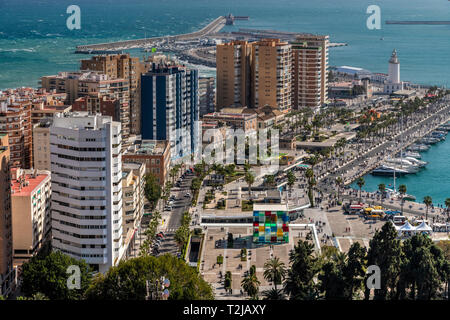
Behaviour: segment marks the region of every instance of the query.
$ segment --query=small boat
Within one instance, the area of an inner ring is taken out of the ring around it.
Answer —
[[[411,151],[408,151],[404,153],[404,156],[407,157],[411,157],[417,159],[421,159],[421,157],[420,153]]]

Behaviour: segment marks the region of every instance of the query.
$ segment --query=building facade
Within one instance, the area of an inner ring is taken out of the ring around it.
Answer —
[[[309,47],[307,41],[303,43],[292,43],[293,60],[292,71],[292,98],[293,108],[298,110],[304,107],[308,107],[314,109],[320,108],[323,98],[321,97],[322,87],[322,47]]]
[[[44,118],[38,123],[33,126],[33,150],[34,168],[40,170],[46,170],[51,171],[50,143],[50,127],[53,121],[53,118]]]
[[[151,71],[142,75],[141,84],[142,89],[141,98],[142,111],[141,114],[142,130],[141,131],[142,139],[159,140],[168,140],[170,144],[172,161],[177,161],[191,156],[195,151],[198,146],[198,135],[199,131],[198,126],[199,115],[198,94],[198,70],[188,68],[181,66],[177,66],[159,65],[153,64]]]
[[[215,81],[214,77],[199,77],[199,115],[200,117],[205,114],[210,113],[215,111]]]
[[[217,97],[216,102],[218,111],[224,107],[238,107],[249,106],[251,102],[251,71],[252,45],[245,41],[234,40],[228,43],[220,44],[216,45],[216,68],[217,90]]]
[[[13,290],[14,278],[13,259],[12,238],[12,224],[11,205],[10,160],[9,139],[7,134],[0,134],[0,295],[7,297]]]
[[[144,214],[145,186],[145,164],[141,163],[124,163],[122,165],[122,183],[123,205],[123,212],[122,225],[123,231],[124,247],[126,251],[126,256],[129,256],[135,244],[136,235],[139,229],[141,220]]]
[[[0,133],[7,133],[9,138],[10,158],[12,167],[19,167],[27,169],[31,168],[33,164],[32,147],[33,147],[32,140],[31,108],[31,103],[27,102],[21,103],[12,103],[9,105],[4,102],[0,104]]]
[[[52,182],[52,247],[77,259],[83,259],[95,269],[103,273],[107,271],[109,267],[117,265],[123,253],[122,210],[122,190],[121,127],[120,123],[112,121],[111,117],[81,113],[75,113],[66,115],[56,115],[50,130]]]
[[[51,221],[50,210],[51,196],[50,171],[28,170],[23,170],[19,168],[13,168],[11,174],[11,197],[13,240],[13,257],[15,266],[19,266],[35,254],[36,254],[45,242],[51,239]]]
[[[301,34],[299,34],[296,38],[296,43],[306,43],[307,47],[311,47],[320,48],[321,53],[320,66],[321,75],[320,84],[320,105],[324,104],[328,99],[328,58],[329,36],[327,35]]]
[[[130,130],[131,134],[140,134],[140,127],[141,123],[140,118],[141,111],[140,88],[141,74],[146,71],[146,64],[142,63],[137,57],[132,57],[128,54],[116,54],[112,55],[105,55],[95,56],[88,60],[81,60],[81,70],[89,70],[98,71],[107,74],[112,79],[116,79],[120,78],[128,80],[129,87],[130,109]]]
[[[123,154],[122,159],[123,163],[140,163],[145,164],[145,168],[146,174],[153,174],[160,185],[164,185],[167,181],[171,163],[170,146],[169,142],[166,140],[141,140],[136,142],[131,146],[130,146],[125,154]]]
[[[292,52],[291,47],[287,42],[283,42],[278,39],[264,39],[253,44],[252,57],[252,85],[253,89],[252,96],[252,106],[258,108],[268,105],[281,111],[286,111],[291,108],[292,100],[292,84],[291,80],[292,66]]]

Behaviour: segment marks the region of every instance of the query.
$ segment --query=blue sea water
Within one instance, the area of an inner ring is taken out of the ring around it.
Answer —
[[[79,69],[79,60],[86,56],[73,54],[77,45],[123,40],[191,32],[199,29],[218,16],[230,13],[250,16],[250,21],[237,21],[235,26],[227,26],[224,30],[243,28],[253,28],[328,34],[332,42],[346,42],[349,46],[329,49],[329,65],[348,65],[360,67],[376,72],[387,72],[387,62],[393,49],[397,49],[401,64],[401,80],[425,84],[449,85],[450,73],[450,25],[385,25],[385,20],[450,20],[450,2],[446,0],[246,0],[40,0],[0,0],[0,89],[21,86],[37,87],[40,76]],[[408,192],[414,194],[420,201],[424,194],[431,195],[437,204],[450,196],[450,167],[448,159],[450,148],[450,139],[434,147],[423,156],[430,163],[425,171],[399,179],[399,183],[407,184]],[[67,6],[77,4],[81,10],[81,30],[70,30],[66,28]],[[369,5],[378,5],[381,10],[382,30],[368,30],[365,22],[369,16],[366,12]],[[386,179],[367,176],[365,190],[375,190],[380,182],[389,183]],[[206,68],[205,73],[212,72]]]
[[[76,45],[190,32],[201,28],[217,16],[232,13],[236,15],[250,15],[250,21],[238,21],[236,25],[227,29],[243,27],[329,34],[332,42],[346,42],[350,46],[330,49],[329,65],[352,65],[378,72],[387,72],[387,61],[393,48],[397,48],[401,64],[401,79],[427,84],[447,85],[449,79],[450,25],[427,26],[419,25],[385,25],[384,20],[450,20],[450,2],[446,0],[239,0],[43,0],[0,0],[0,88],[23,86],[36,86],[40,76],[60,71],[77,69],[82,56],[73,54]],[[381,8],[382,30],[370,30],[366,28],[367,6],[376,4]],[[66,28],[67,6],[77,4],[81,10],[81,30],[70,30]]]

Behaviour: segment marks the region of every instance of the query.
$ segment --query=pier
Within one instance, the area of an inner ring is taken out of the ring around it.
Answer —
[[[154,43],[162,41],[196,40],[218,32],[225,26],[227,18],[223,16],[219,16],[201,30],[190,33],[177,35],[156,37],[140,39],[120,41],[115,42],[76,46],[76,53],[90,53],[101,52],[118,51],[137,48],[146,48],[152,46]]]

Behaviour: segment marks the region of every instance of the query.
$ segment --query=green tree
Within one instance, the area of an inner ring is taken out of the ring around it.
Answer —
[[[361,177],[357,179],[357,184],[360,190],[360,195],[359,200],[360,204],[362,200],[361,201],[362,195],[362,188],[365,184],[365,179],[362,177]]]
[[[408,291],[411,299],[428,300],[432,300],[439,297],[444,284],[448,283],[449,273],[449,262],[440,248],[434,244],[429,236],[422,234],[417,234],[406,240],[403,245],[403,249],[405,256],[400,279],[398,298],[404,298]]]
[[[400,269],[403,257],[403,254],[400,242],[397,238],[397,231],[391,222],[386,222],[380,230],[375,233],[374,237],[370,240],[368,253],[367,256],[367,265],[375,265],[379,267],[381,274],[381,285],[380,289],[374,289],[374,300],[386,300],[395,296],[395,290],[397,285],[397,281],[400,273]],[[365,298],[369,300],[370,294],[370,290],[366,288],[365,293]],[[366,275],[366,280],[370,276]]]
[[[86,293],[87,299],[94,300],[144,300],[147,294],[146,285],[147,280],[151,283],[155,283],[157,279],[164,276],[169,279],[170,283],[169,289],[170,293],[168,300],[209,300],[214,298],[211,286],[203,279],[196,269],[191,267],[183,260],[169,254],[156,257],[152,256],[145,256],[121,261],[118,266],[113,267],[104,275],[98,274],[89,288]]]
[[[428,220],[428,214],[429,208],[432,204],[432,198],[429,196],[425,196],[423,200],[424,205],[425,203],[426,209],[426,218],[424,219]]]
[[[255,180],[255,178],[253,174],[249,172],[248,171],[245,175],[245,180],[248,185],[249,193],[249,200],[251,200],[251,187],[253,184]]]
[[[404,199],[404,197],[407,191],[407,189],[406,185],[403,184],[399,186],[399,189],[398,189],[401,196],[401,213],[403,216]]]
[[[250,299],[257,300],[258,298],[259,288],[260,282],[257,277],[255,273],[251,273],[249,272],[247,276],[244,277],[241,283],[242,289],[252,298]]]
[[[282,289],[278,289],[272,288],[268,290],[266,290],[263,292],[264,300],[285,300],[285,295]]]
[[[450,198],[446,198],[445,203],[447,214],[447,220],[449,220],[450,216]]]
[[[366,258],[367,252],[365,248],[361,246],[359,242],[354,242],[350,248],[347,254],[347,260],[345,265],[343,269],[343,276],[345,280],[344,293],[345,299],[350,300],[363,288],[364,283],[364,279],[366,271]]]
[[[301,300],[313,300],[317,298],[317,286],[314,281],[314,280],[319,270],[318,259],[313,256],[314,248],[315,246],[305,241],[299,240],[297,245],[295,245],[293,250],[291,250],[289,257],[291,265],[291,269],[288,270],[288,274],[284,286],[285,293],[289,296],[290,299]]]
[[[225,275],[224,285],[225,289],[231,292],[232,288],[232,276],[231,271],[227,271]]]
[[[383,198],[384,198],[386,190],[386,185],[383,183],[382,183],[378,185],[378,189],[380,192]]]
[[[291,191],[292,191],[292,187],[293,187],[296,181],[296,178],[292,171],[288,171],[287,175],[287,179],[288,179],[287,183]]]
[[[280,285],[284,279],[287,273],[286,268],[284,263],[280,261],[278,257],[275,257],[265,262],[264,267],[264,271],[263,275],[266,280],[270,282],[273,282],[275,290],[277,290],[277,285]]]
[[[22,276],[21,290],[26,297],[31,297],[36,294],[44,295],[51,300],[78,300],[82,299],[85,292],[88,287],[92,277],[91,271],[87,263],[83,260],[78,260],[73,258],[58,251],[54,251],[45,256],[39,255],[33,257],[22,265]],[[80,268],[81,275],[80,284],[82,289],[69,289],[67,285],[67,281],[70,275],[67,272],[69,266],[74,265]]]
[[[160,199],[162,191],[161,187],[158,182],[156,178],[153,174],[150,173],[146,175],[145,179],[145,183],[144,192],[147,199],[150,203],[153,209],[155,207],[158,200]]]
[[[343,178],[339,176],[339,177],[336,178],[337,192],[337,199],[339,203],[340,195],[340,191],[342,187],[344,185],[344,181]]]

